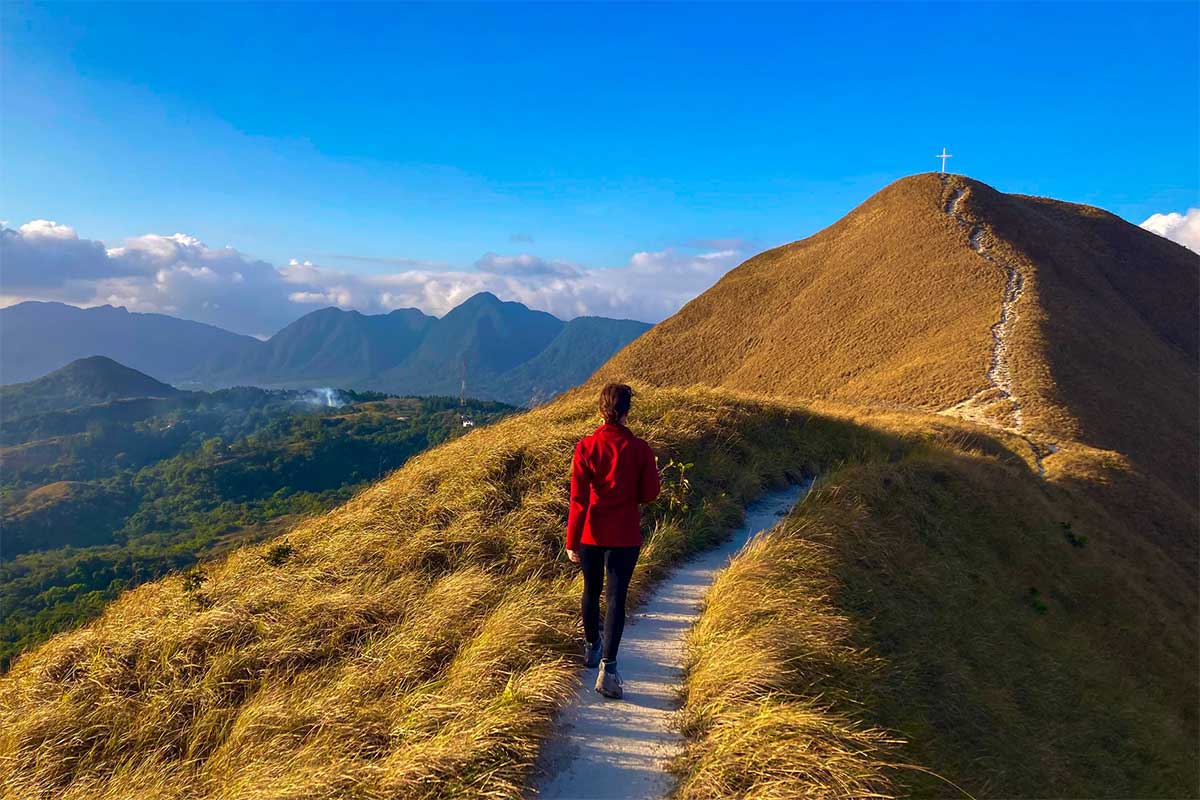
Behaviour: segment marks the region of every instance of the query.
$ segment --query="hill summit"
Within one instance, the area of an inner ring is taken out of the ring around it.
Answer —
[[[41,413],[60,409],[106,402],[119,399],[150,397],[169,397],[179,393],[175,388],[104,356],[93,356],[79,359],[39,379],[26,383],[0,387],[0,413],[5,419],[33,412]]]
[[[1198,297],[1200,293],[1200,256],[1097,208],[1048,199],[1005,194],[967,176],[930,174],[903,178],[878,192],[835,224],[811,237],[761,253],[726,274],[716,285],[615,356],[595,378],[631,378],[662,386],[699,384],[787,396],[936,411],[1009,430],[1027,437],[1041,458],[1068,440],[1121,453],[1188,496],[1195,495],[1197,420]]]

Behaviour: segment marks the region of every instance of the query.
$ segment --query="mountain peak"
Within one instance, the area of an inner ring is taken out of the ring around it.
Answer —
[[[405,308],[398,308],[388,312],[387,316],[400,317],[427,317],[429,316],[419,309],[415,307],[407,307]]]
[[[86,382],[99,393],[125,397],[155,395],[162,396],[178,393],[175,388],[101,354],[78,359],[32,383],[53,380],[78,383]]]
[[[338,306],[330,305],[310,312],[307,316],[321,315],[322,316],[341,316],[345,315],[356,316],[362,316],[361,312],[354,309],[344,309]]]
[[[520,316],[533,315],[543,318],[551,319],[561,325],[562,321],[546,312],[533,309],[518,301],[506,301],[502,300],[490,291],[482,291],[473,295],[446,313],[441,319],[446,320],[472,317],[486,311],[495,312],[501,316]]]
[[[759,254],[729,272],[710,289],[616,355],[595,378],[637,380],[662,385],[706,384],[732,389],[872,405],[905,406],[960,416],[1048,442],[1071,440],[1128,454],[1135,463],[1170,482],[1195,473],[1195,360],[1200,349],[1195,321],[1200,290],[1200,257],[1105,211],[1063,201],[1003,193],[975,179],[953,174],[922,173],[889,184],[831,226],[807,238]]]
[[[179,394],[178,390],[147,375],[104,356],[90,356],[75,360],[65,366],[34,381],[2,387],[0,391],[5,418],[126,399],[144,397],[167,397]]]
[[[490,291],[482,291],[473,295],[451,310],[457,310],[466,307],[486,307],[490,306],[497,307],[505,305],[505,301],[502,300]],[[516,303],[519,306],[524,304]]]

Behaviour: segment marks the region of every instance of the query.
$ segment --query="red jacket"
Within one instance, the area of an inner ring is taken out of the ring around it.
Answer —
[[[620,424],[605,424],[577,443],[572,467],[570,505],[566,539],[566,550],[577,550],[580,543],[613,547],[640,546],[642,542],[638,504],[652,502],[660,492],[660,483],[655,454],[647,443]]]

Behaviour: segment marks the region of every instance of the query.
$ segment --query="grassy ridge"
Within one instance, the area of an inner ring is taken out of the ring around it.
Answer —
[[[0,785],[13,797],[111,797],[518,796],[550,720],[576,681],[578,578],[561,553],[569,460],[574,442],[596,424],[590,395],[507,420],[415,458],[395,474],[325,516],[306,522],[286,536],[286,545],[247,547],[202,572],[152,583],[125,594],[96,622],[19,658],[0,685]],[[656,520],[633,591],[643,588],[680,555],[717,539],[739,516],[742,503],[769,482],[861,452],[886,452],[886,437],[791,407],[703,391],[656,390],[639,399],[635,429],[654,444],[663,462],[689,463],[690,492],[674,482],[651,516]]]
[[[681,798],[751,797],[961,796],[955,784],[976,797],[1191,797],[1197,784],[1197,651],[1194,558],[1177,558],[1111,502],[1114,496],[1146,497],[1127,475],[1095,494],[1062,475],[1054,485],[1036,479],[1026,465],[959,434],[934,446],[911,446],[898,457],[849,464],[828,474],[791,518],[744,550],[716,583],[687,646],[688,671],[683,721],[690,748],[678,762]],[[909,428],[912,420],[879,418],[886,427]],[[1196,528],[1182,519],[1177,534]]]
[[[639,595],[680,556],[715,541],[738,519],[743,502],[792,473],[818,472],[826,476],[795,522],[752,547],[718,583],[691,646],[684,720],[690,746],[680,765],[682,797],[857,797],[904,793],[946,795],[946,784],[894,766],[906,762],[936,771],[980,795],[1044,794],[1047,786],[1087,795],[1175,791],[1193,777],[1195,636],[1157,637],[1157,630],[1187,631],[1195,613],[1194,576],[1118,514],[1111,522],[1087,490],[1052,472],[1053,486],[1035,478],[1020,443],[975,432],[951,419],[795,405],[703,389],[653,389],[638,397],[634,428],[652,442],[664,464],[689,464],[686,486],[673,465],[664,499],[647,513],[652,532],[632,591]],[[425,453],[338,509],[302,524],[275,544],[242,548],[217,565],[128,591],[95,622],[22,656],[0,683],[0,784],[5,796],[28,798],[521,797],[542,740],[577,679],[579,578],[561,552],[571,446],[596,423],[592,396],[577,394]],[[1067,449],[1058,463],[1087,462],[1086,452]]]

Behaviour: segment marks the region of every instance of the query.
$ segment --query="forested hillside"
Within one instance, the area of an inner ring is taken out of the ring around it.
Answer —
[[[28,383],[0,386],[0,420],[7,422],[46,414],[50,412],[130,398],[166,398],[179,394],[176,389],[149,376],[102,356],[95,356],[75,361],[56,371]]]
[[[317,393],[252,389],[181,393],[124,367],[103,372],[121,380],[109,387],[94,383],[99,396],[127,395],[112,401],[71,407],[71,397],[53,394],[62,380],[25,385],[19,395],[62,409],[13,417],[4,422],[0,480],[4,533],[0,548],[0,668],[27,646],[94,615],[123,589],[187,566],[225,548],[269,536],[304,515],[321,511],[349,498],[357,488],[402,465],[410,456],[463,433],[463,420],[483,425],[511,410],[494,402],[470,401],[465,408],[452,398],[404,398],[349,392]],[[127,397],[137,387],[153,389],[161,397]],[[63,372],[85,373],[92,364],[74,364]]]

